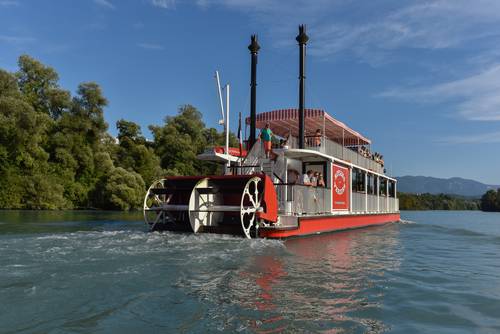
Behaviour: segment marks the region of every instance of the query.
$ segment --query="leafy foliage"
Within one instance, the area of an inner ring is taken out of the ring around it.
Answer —
[[[500,189],[496,190],[498,191],[492,190],[487,191],[482,197],[481,200],[481,210],[486,211],[490,211],[500,212]]]
[[[404,193],[398,192],[399,204],[401,210],[479,210],[479,205],[478,201],[464,198],[459,196],[444,194],[440,194],[436,195],[427,193],[423,194],[416,194]]]
[[[19,69],[15,74],[0,69],[0,208],[43,209],[97,208],[127,210],[139,208],[147,185],[165,175],[211,174],[217,172],[217,165],[197,160],[195,156],[211,145],[223,145],[225,136],[213,128],[207,129],[202,120],[202,114],[192,105],[181,106],[177,115],[166,117],[163,126],[149,126],[155,141],[151,142],[144,137],[138,124],[122,119],[117,122],[118,135],[116,139],[107,133],[108,126],[104,119],[104,109],[108,103],[99,85],[93,82],[84,82],[79,85],[75,97],[60,87],[58,74],[54,69],[27,55],[19,57]],[[236,138],[231,134],[231,145],[237,145]]]

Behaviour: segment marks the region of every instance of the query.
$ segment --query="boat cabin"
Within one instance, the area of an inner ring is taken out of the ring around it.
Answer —
[[[264,171],[273,178],[278,196],[280,213],[290,215],[346,214],[351,213],[373,213],[398,211],[398,201],[396,197],[396,180],[385,175],[384,163],[380,154],[370,152],[371,141],[324,111],[319,109],[305,109],[305,134],[304,149],[298,149],[298,109],[281,109],[257,114],[255,127],[262,130],[267,122],[276,137],[273,147],[274,158],[268,159],[260,159]],[[301,184],[301,179],[310,171],[315,175],[321,176],[325,186],[309,186]],[[246,159],[252,161],[253,165],[258,165],[251,155],[256,154],[255,147]],[[245,123],[250,124],[248,117]]]

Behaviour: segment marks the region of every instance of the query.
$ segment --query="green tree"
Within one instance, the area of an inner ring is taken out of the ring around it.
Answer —
[[[70,106],[70,92],[60,89],[58,82],[59,78],[57,72],[52,68],[44,65],[38,61],[27,55],[21,55],[18,62],[19,70],[16,74],[21,92],[28,103],[33,106],[35,111],[45,113],[55,119],[60,116],[63,111],[67,110]]]
[[[398,193],[399,203],[400,210],[479,210],[479,205],[478,201],[464,198],[457,196],[445,194],[439,194],[435,195],[426,193],[424,194],[418,194],[402,193]]]
[[[137,124],[133,122],[124,120],[125,119],[121,119],[115,124],[118,130],[118,134],[117,139],[118,137],[119,142],[127,141],[131,141],[136,144],[145,144],[146,141],[141,132],[141,127]]]
[[[49,155],[44,148],[48,133],[53,123],[48,114],[37,112],[24,96],[18,87],[14,77],[2,70],[0,77],[0,126],[0,206],[4,208],[35,208],[40,209],[63,208],[68,205],[61,194],[61,187],[52,173],[52,169],[48,161]]]
[[[481,210],[486,211],[500,211],[500,204],[499,197],[500,188],[499,191],[491,190],[489,190],[482,196],[481,201]]]
[[[140,208],[144,195],[145,184],[141,176],[137,173],[126,170],[120,167],[112,169],[107,176],[104,188],[104,208],[123,210],[128,210]]]
[[[156,179],[164,175],[164,171],[160,166],[160,160],[156,155],[152,147],[150,147],[142,135],[140,126],[136,123],[120,119],[117,123],[119,145],[115,153],[115,165],[140,174],[148,186],[150,184]]]
[[[0,69],[0,208],[56,209],[93,207],[97,208],[129,210],[140,207],[146,184],[150,184],[154,179],[164,175],[211,174],[217,172],[217,165],[197,160],[196,156],[210,146],[224,145],[225,135],[212,128],[207,129],[202,120],[202,114],[192,105],[181,106],[176,116],[167,117],[163,126],[150,126],[155,141],[151,142],[145,139],[138,124],[124,120],[117,121],[118,143],[107,131],[108,127],[104,119],[104,109],[108,103],[99,85],[93,82],[84,82],[79,85],[75,97],[60,87],[58,74],[54,69],[27,55],[21,55],[18,62],[19,70],[13,74]],[[230,133],[230,145],[238,145],[235,136]]]
[[[182,175],[190,175],[197,174],[199,164],[196,160],[196,155],[202,152],[206,144],[206,139],[203,134],[205,126],[202,120],[201,114],[197,109],[190,105],[186,105],[179,108],[178,115],[173,117],[166,117],[164,127],[154,126],[149,126],[154,136],[154,146],[156,154],[160,157],[161,167],[167,170],[175,170]]]
[[[149,126],[154,136],[154,148],[156,153],[160,158],[161,167],[165,169],[167,174],[193,175],[196,174],[212,174],[216,173],[218,166],[211,162],[197,160],[196,156],[201,153],[210,146],[219,145],[224,145],[225,141],[225,135],[212,128],[206,128],[202,120],[202,114],[194,107],[190,105],[185,105],[180,107],[176,116],[166,118],[165,123],[162,127],[156,126]],[[230,146],[237,146],[237,138],[232,134],[230,134]]]

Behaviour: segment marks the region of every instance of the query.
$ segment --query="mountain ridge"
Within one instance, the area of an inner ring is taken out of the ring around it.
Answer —
[[[459,177],[443,178],[424,176],[414,176],[407,175],[396,177],[398,183],[397,188],[400,192],[420,194],[421,193],[458,195],[468,197],[480,197],[488,190],[500,188],[500,185],[489,185],[473,180]]]

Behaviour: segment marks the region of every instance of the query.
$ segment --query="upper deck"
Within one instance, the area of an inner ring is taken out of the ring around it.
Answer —
[[[319,109],[305,109],[305,148],[315,150],[328,155],[351,163],[380,174],[384,174],[384,165],[383,158],[380,154],[370,152],[371,141],[356,131],[334,118],[323,110]],[[298,109],[282,109],[258,114],[256,118],[256,128],[264,128],[266,123],[270,122],[270,127],[274,134],[284,139],[288,148],[298,148],[298,121],[299,113]],[[246,118],[246,124],[250,124],[250,119]]]

